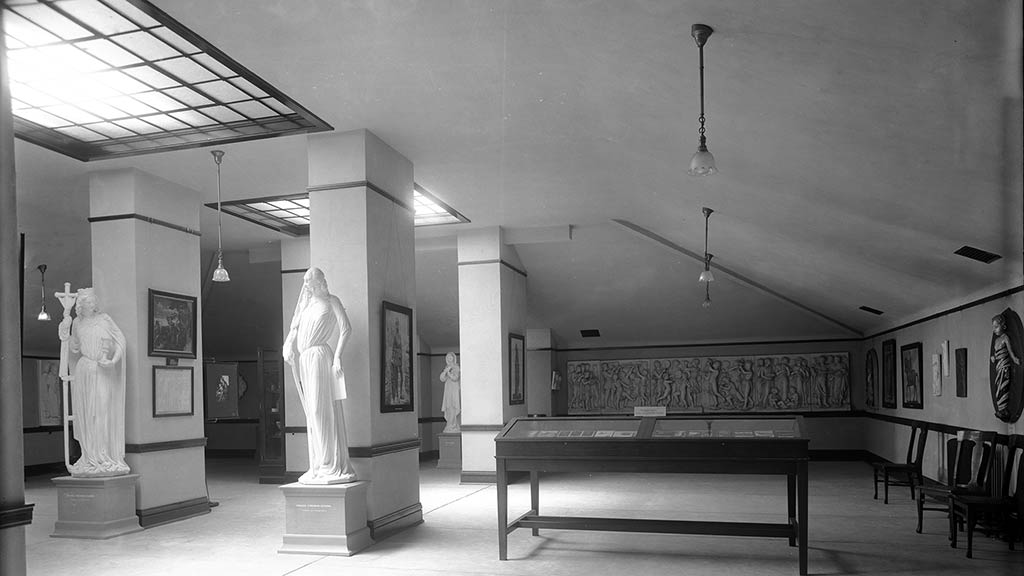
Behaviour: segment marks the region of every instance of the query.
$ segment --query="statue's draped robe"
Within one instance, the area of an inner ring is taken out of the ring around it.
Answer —
[[[125,337],[107,314],[97,313],[91,316],[75,318],[72,330],[73,340],[72,351],[81,354],[72,372],[71,397],[74,437],[80,444],[83,456],[68,468],[72,476],[82,477],[116,476],[131,472],[124,459],[125,451],[124,429],[125,425]],[[97,363],[102,357],[111,358],[117,354],[121,358],[116,364],[104,367]]]

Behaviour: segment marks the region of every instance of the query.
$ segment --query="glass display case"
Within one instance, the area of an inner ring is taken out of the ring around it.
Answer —
[[[284,484],[285,474],[284,399],[282,365],[282,359],[279,350],[259,348],[257,369],[258,373],[258,388],[261,392],[259,434],[259,483],[264,484]]]
[[[561,529],[726,535],[787,538],[790,545],[799,548],[799,574],[807,574],[807,482],[808,440],[803,433],[803,421],[801,416],[665,416],[661,417],[583,417],[517,418],[508,423],[495,439],[496,466],[498,490],[499,559],[507,559],[507,535],[518,528],[530,528],[536,537],[541,529]],[[548,472],[588,472],[738,474],[781,475],[787,478],[787,523],[714,522],[652,519],[546,516],[539,513],[540,474]],[[531,509],[514,521],[508,522],[507,491],[510,473],[529,472],[531,491]]]

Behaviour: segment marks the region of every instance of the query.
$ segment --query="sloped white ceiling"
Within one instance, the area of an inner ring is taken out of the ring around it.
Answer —
[[[580,232],[571,242],[517,246],[527,272],[531,327],[552,327],[562,343],[575,345],[580,328],[599,328],[606,343],[624,344],[850,336],[874,331],[943,304],[1021,284],[1022,273],[1021,3],[917,0],[691,1],[337,1],[284,2],[161,0],[155,4],[340,130],[368,128],[413,161],[418,182],[471,219],[471,223],[417,233],[423,240],[455,235],[460,228],[497,225],[515,228],[572,224]],[[203,191],[208,202],[216,199],[215,171],[207,149],[192,150],[84,165],[19,143],[19,181],[32,182],[30,193],[62,195],[49,178],[68,180],[94,169],[130,165]],[[293,193],[306,187],[305,138],[291,137],[225,146],[224,191],[226,200]],[[419,329],[431,347],[457,346],[457,267],[453,241],[444,247],[420,250],[417,260]],[[689,179],[683,171],[697,144],[698,65],[689,26],[700,21],[716,29],[705,49],[709,146],[722,172],[709,179]],[[710,248],[717,262],[783,298],[726,277],[712,286],[713,309],[701,310],[700,263],[611,224],[625,220],[692,252],[703,252],[703,206],[711,207]],[[228,218],[224,241],[235,250],[280,238],[271,232]],[[1001,254],[1004,258],[988,266],[952,255],[964,243]],[[215,231],[215,214],[206,211],[202,229]],[[857,310],[862,304],[886,311],[879,317]]]

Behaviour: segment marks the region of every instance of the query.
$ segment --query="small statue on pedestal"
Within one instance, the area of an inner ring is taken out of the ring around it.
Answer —
[[[443,433],[455,433],[460,432],[461,412],[461,388],[460,384],[461,370],[456,361],[456,355],[450,351],[446,356],[446,364],[439,377],[441,381],[445,383],[442,406],[442,411],[447,423]]]

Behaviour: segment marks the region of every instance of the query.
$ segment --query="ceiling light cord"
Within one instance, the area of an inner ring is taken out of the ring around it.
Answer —
[[[220,150],[214,150],[210,152],[213,156],[217,167],[217,190],[218,200],[217,204],[218,216],[218,261],[217,268],[214,270],[212,280],[215,282],[229,282],[230,278],[228,272],[223,266],[222,231],[222,211],[221,207],[222,201],[221,168],[222,159],[225,153]]]

